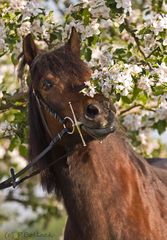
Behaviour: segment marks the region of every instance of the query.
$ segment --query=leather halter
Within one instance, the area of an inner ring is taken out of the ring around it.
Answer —
[[[46,129],[52,140],[44,150],[36,156],[33,160],[17,173],[15,174],[14,168],[10,168],[10,172],[11,176],[6,180],[0,183],[0,190],[8,188],[12,186],[14,188],[26,180],[38,174],[42,171],[51,166],[57,162],[68,156],[69,154],[73,152],[73,151],[67,153],[51,162],[48,166],[45,166],[36,170],[35,170],[30,174],[26,176],[25,176],[18,180],[19,176],[20,177],[30,169],[36,165],[43,156],[45,156],[48,151],[50,151],[57,142],[60,141],[65,134],[73,134],[75,130],[75,126],[76,127],[78,131],[84,146],[85,146],[85,143],[79,128],[72,106],[70,105],[71,110],[73,114],[74,120],[74,121],[69,117],[67,116],[63,118],[56,112],[47,105],[42,98],[39,98],[36,93],[33,89],[33,93],[37,102],[38,107],[41,118],[44,125]],[[55,136],[53,137],[48,127],[44,116],[42,111],[41,104],[52,114],[53,114],[57,121],[63,125],[63,129]],[[67,121],[70,121],[72,129],[73,130],[70,130],[66,127]]]
[[[66,124],[68,120],[71,124],[72,130],[67,132],[69,134],[73,134],[75,130],[75,124],[73,120],[69,117],[67,116],[63,118],[54,110],[49,106],[48,105],[42,98],[37,95],[34,89],[33,90],[33,94],[35,97],[38,107],[40,115],[41,118],[44,126],[50,137],[53,138],[53,136],[50,131],[49,129],[43,113],[42,111],[41,104],[47,111],[48,112],[59,122],[59,123],[63,125],[64,128],[66,128]]]

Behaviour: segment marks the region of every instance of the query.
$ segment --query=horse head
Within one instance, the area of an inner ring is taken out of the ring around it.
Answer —
[[[77,31],[73,27],[69,39],[65,45],[59,48],[49,52],[41,52],[35,44],[31,35],[29,34],[24,40],[23,49],[25,61],[27,62],[30,67],[31,77],[31,86],[30,91],[36,93],[46,104],[53,112],[54,110],[63,118],[67,117],[73,118],[69,104],[71,101],[78,122],[80,123],[80,126],[84,131],[83,135],[88,134],[96,138],[100,138],[105,136],[114,130],[114,107],[101,94],[97,94],[94,98],[82,95],[81,91],[85,86],[85,82],[91,79],[91,71],[86,64],[80,58],[80,40]],[[55,119],[54,114],[49,114],[48,109],[44,108],[43,110],[49,130],[53,137],[62,128],[61,124]],[[70,121],[69,123],[66,125],[70,125]]]

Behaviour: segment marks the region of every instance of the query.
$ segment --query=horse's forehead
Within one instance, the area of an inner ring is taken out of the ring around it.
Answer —
[[[73,57],[67,56],[68,60],[66,59],[64,55],[53,53],[55,52],[49,52],[51,53],[47,53],[38,55],[34,61],[33,66],[33,72],[34,72],[36,68],[41,78],[46,77],[51,78],[55,77],[60,78],[64,77],[70,79],[70,80],[74,80],[78,78],[82,78],[85,81],[89,79],[91,75],[91,71],[88,67],[84,62],[80,60],[75,62]]]

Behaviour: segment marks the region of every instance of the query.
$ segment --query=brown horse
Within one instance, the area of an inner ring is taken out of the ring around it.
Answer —
[[[66,226],[64,240],[71,240],[167,240],[167,184],[166,173],[164,169],[156,168],[148,164],[146,160],[136,154],[128,143],[123,135],[119,130],[115,115],[115,110],[112,104],[107,102],[103,96],[98,94],[93,98],[83,95],[80,91],[83,87],[85,81],[89,80],[91,76],[91,72],[87,65],[80,58],[80,42],[76,30],[72,27],[72,33],[67,43],[63,46],[55,50],[48,52],[42,52],[38,50],[30,34],[24,40],[23,49],[24,53],[24,57],[30,68],[31,80],[29,103],[30,139],[30,159],[34,157],[45,148],[53,136],[62,130],[62,122],[58,121],[55,112],[63,118],[68,117],[73,118],[69,103],[71,103],[79,123],[82,134],[87,144],[86,148],[82,144],[81,139],[77,130],[72,134],[66,134],[59,142],[40,162],[41,166],[46,166],[55,159],[67,153],[68,156],[42,172],[41,177],[42,183],[48,192],[55,191],[59,197],[62,196],[68,215],[68,220]],[[40,109],[36,97],[37,95],[40,102]],[[71,129],[70,120],[66,124]]]

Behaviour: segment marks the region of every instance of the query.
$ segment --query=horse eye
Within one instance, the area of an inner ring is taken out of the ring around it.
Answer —
[[[47,91],[48,90],[52,88],[53,86],[53,82],[51,80],[45,79],[43,82],[42,88]]]

